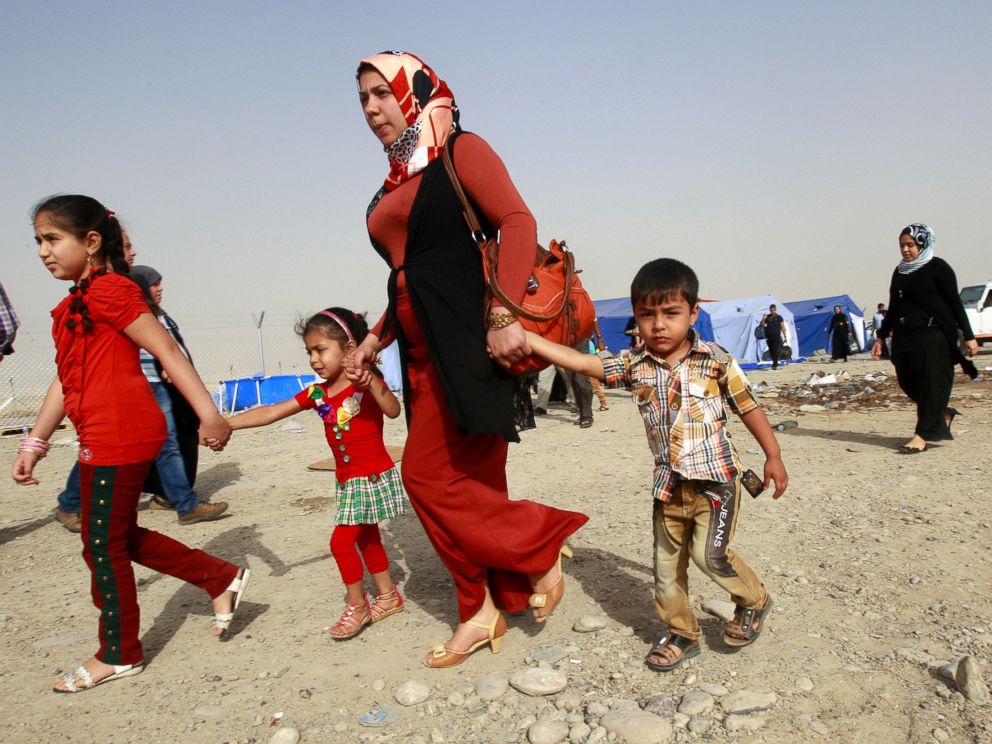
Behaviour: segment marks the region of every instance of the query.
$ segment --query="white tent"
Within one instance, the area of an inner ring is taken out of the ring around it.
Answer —
[[[768,295],[721,301],[708,301],[700,304],[709,316],[715,341],[725,348],[742,364],[760,362],[765,359],[767,348],[766,341],[755,338],[755,330],[764,315],[768,313],[770,304],[777,304],[777,311],[785,321],[788,346],[793,352],[797,350],[796,339],[798,338],[792,312],[776,297]],[[785,358],[796,358],[794,353]]]

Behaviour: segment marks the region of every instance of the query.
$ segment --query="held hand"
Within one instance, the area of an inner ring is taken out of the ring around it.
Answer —
[[[344,359],[344,368],[346,376],[353,385],[361,389],[367,389],[371,383],[373,374],[370,369],[376,355],[375,343],[369,340],[365,340]]]
[[[518,321],[504,328],[488,330],[486,338],[487,344],[487,350],[492,358],[504,368],[508,368],[513,364],[532,353],[523,329]]]
[[[764,488],[767,489],[773,480],[775,484],[775,490],[772,498],[778,500],[784,493],[788,485],[788,475],[781,457],[766,458],[764,469]]]
[[[219,413],[209,419],[201,421],[199,429],[199,440],[201,445],[204,445],[215,451],[219,451],[223,450],[230,438],[232,429],[229,424]]]
[[[40,458],[35,452],[18,452],[12,468],[12,478],[21,485],[36,485],[40,482],[33,477],[33,469]]]
[[[978,352],[979,346],[977,340],[964,341],[964,352],[966,356],[971,357],[975,356]]]
[[[882,354],[883,340],[879,339],[873,343],[871,350],[871,355],[872,359],[877,361],[882,358]]]

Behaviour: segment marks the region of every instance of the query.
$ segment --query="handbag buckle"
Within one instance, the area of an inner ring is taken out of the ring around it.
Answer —
[[[532,273],[528,279],[527,290],[529,292],[534,292],[539,288],[540,284],[536,277]]]
[[[487,242],[486,234],[481,230],[472,230],[471,235],[474,241],[480,244]]]

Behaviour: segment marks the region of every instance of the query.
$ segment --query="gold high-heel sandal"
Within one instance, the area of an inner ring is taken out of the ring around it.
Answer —
[[[564,594],[564,576],[562,568],[562,557],[573,558],[573,552],[567,545],[562,545],[557,559],[558,579],[542,593],[533,593],[529,599],[529,606],[536,609],[544,609],[545,611],[534,616],[535,621],[543,623],[548,619],[561,601]]]
[[[452,649],[445,644],[438,644],[433,647],[430,657],[424,661],[424,665],[430,668],[449,668],[463,663],[467,657],[483,646],[488,644],[493,654],[500,654],[503,637],[507,631],[507,625],[502,613],[497,610],[491,621],[485,624],[471,620],[466,621],[467,625],[488,630],[488,638],[477,642],[464,651],[459,651]]]

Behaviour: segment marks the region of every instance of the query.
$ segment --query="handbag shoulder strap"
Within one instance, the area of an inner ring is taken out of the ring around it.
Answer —
[[[564,312],[568,304],[574,276],[574,258],[568,249],[562,251],[565,278],[562,301],[558,310],[547,315],[541,315],[529,312],[506,295],[498,283],[497,272],[497,246],[495,238],[487,238],[472,204],[465,193],[459,179],[452,159],[451,150],[452,138],[449,137],[442,149],[442,158],[444,166],[456,194],[463,208],[463,215],[473,238],[479,248],[483,263],[484,272],[493,296],[506,308],[514,314],[538,322],[544,322],[554,320]]]

